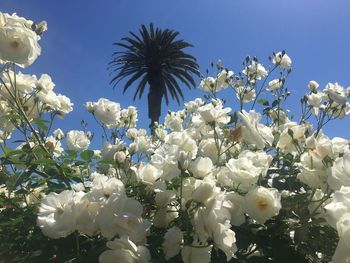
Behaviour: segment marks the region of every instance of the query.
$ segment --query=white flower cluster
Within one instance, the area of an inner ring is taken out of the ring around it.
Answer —
[[[99,255],[99,262],[151,262],[151,251],[165,256],[165,260],[182,258],[183,263],[211,262],[213,248],[221,250],[228,262],[239,253],[236,243],[235,227],[248,227],[259,224],[267,228],[277,220],[289,221],[285,217],[289,212],[282,201],[296,195],[307,195],[307,218],[301,218],[299,224],[323,217],[337,232],[340,239],[333,258],[334,263],[349,262],[350,236],[350,154],[349,141],[338,137],[330,139],[321,131],[324,124],[336,118],[341,118],[350,113],[349,91],[338,84],[328,83],[322,92],[317,91],[318,83],[312,80],[309,84],[310,93],[304,97],[302,118],[299,122],[291,121],[281,105],[289,95],[284,85],[285,79],[291,71],[291,58],[283,51],[275,54],[271,59],[272,69],[268,71],[256,58],[247,57],[243,71],[236,75],[228,69],[224,69],[219,61],[216,77],[207,77],[200,82],[200,89],[207,92],[206,101],[198,98],[185,104],[184,109],[168,113],[163,124],[156,123],[150,136],[145,129],[136,129],[137,111],[135,107],[121,108],[119,103],[102,98],[95,102],[86,102],[86,108],[103,127],[106,141],[111,130],[111,138],[100,150],[88,151],[93,135],[83,131],[73,130],[66,133],[66,147],[73,152],[80,152],[81,161],[71,160],[65,159],[65,171],[81,175],[83,183],[77,183],[71,178],[70,190],[48,194],[42,198],[36,223],[49,238],[63,238],[75,232],[88,236],[97,236],[107,240],[106,250]],[[14,65],[25,67],[32,64],[40,53],[39,38],[47,27],[45,21],[37,25],[19,16],[0,13],[0,63],[5,64],[1,72],[0,99],[0,144],[4,143],[15,129],[26,127],[22,132],[26,138],[26,142],[19,145],[8,160],[14,171],[25,171],[31,168],[25,154],[38,147],[47,162],[57,164],[64,159],[61,141],[65,135],[59,128],[51,136],[35,129],[29,124],[38,120],[43,113],[62,116],[72,111],[72,104],[68,98],[53,91],[55,85],[46,73],[39,78],[33,75],[16,73]],[[236,93],[241,108],[234,112],[216,97],[216,92],[230,86]],[[265,100],[261,101],[267,121],[263,123],[261,114],[253,110],[256,100],[266,88],[275,98],[271,105]],[[35,156],[35,173],[46,175],[39,156]],[[271,80],[265,88],[267,79],[275,68],[280,70],[280,78]],[[311,115],[317,115],[317,124],[315,130],[308,120]],[[161,249],[153,247],[152,239],[159,244],[159,233],[163,233]],[[293,190],[287,190],[286,181],[294,183]],[[243,109],[251,101],[253,105],[250,111]],[[264,78],[263,84],[259,90],[257,83]],[[22,118],[19,124],[16,118],[17,114]],[[292,230],[289,238],[294,239]]]
[[[95,173],[91,175],[92,179],[89,192],[66,190],[58,194],[52,193],[44,197],[39,208],[39,212],[37,222],[38,226],[42,229],[43,233],[51,238],[57,238],[64,237],[77,230],[81,233],[90,236],[95,235],[99,233],[106,238],[110,240],[106,245],[111,249],[102,253],[100,257],[100,262],[108,262],[120,260],[122,262],[130,262],[130,259],[138,259],[138,262],[148,262],[150,256],[147,248],[143,246],[146,242],[146,236],[151,224],[146,220],[141,217],[143,210],[142,205],[133,198],[128,198],[125,192],[124,185],[121,181],[114,177],[110,178],[100,174]],[[118,253],[125,250],[128,253]]]
[[[137,111],[135,107],[131,106],[126,109],[121,109],[120,104],[109,100],[104,98],[100,98],[97,102],[87,102],[86,105],[87,110],[95,116],[102,124],[106,125],[107,128],[124,127],[132,128],[136,126],[137,118]]]
[[[350,94],[350,86],[346,89],[337,83],[328,83],[325,87],[323,91],[318,91],[319,84],[315,81],[310,81],[308,85],[310,90],[310,94],[306,95],[307,103],[311,110],[312,114],[317,115],[321,112],[324,112],[332,117],[342,118],[350,113],[350,105],[348,101]]]

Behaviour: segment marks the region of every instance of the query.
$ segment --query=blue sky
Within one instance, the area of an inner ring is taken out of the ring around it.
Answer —
[[[314,79],[323,87],[328,82],[338,82],[344,86],[350,86],[350,15],[350,1],[344,0],[180,0],[173,1],[163,0],[106,0],[100,1],[72,0],[51,1],[43,0],[0,0],[0,11],[9,13],[16,12],[20,15],[38,22],[46,19],[49,29],[41,39],[42,53],[38,60],[24,72],[37,74],[46,73],[50,74],[56,84],[56,92],[67,95],[73,101],[75,110],[62,121],[55,123],[65,129],[80,129],[80,122],[83,118],[88,121],[90,130],[96,131],[96,124],[86,113],[84,106],[85,101],[95,101],[102,96],[118,102],[124,107],[134,104],[139,108],[139,127],[148,127],[146,95],[141,101],[132,102],[133,89],[123,95],[119,88],[113,91],[109,83],[111,78],[107,70],[107,65],[114,50],[112,43],[127,35],[128,31],[136,31],[141,23],[147,24],[151,22],[160,27],[167,27],[180,32],[181,37],[196,47],[187,50],[197,58],[202,72],[218,59],[222,59],[224,66],[231,68],[236,72],[241,69],[242,62],[247,54],[255,55],[266,65],[268,61],[267,57],[274,51],[285,49],[293,61],[293,71],[286,85],[293,93],[287,106],[294,113],[299,111],[299,99],[306,91],[308,81]],[[341,136],[350,139],[350,118],[338,122],[334,122],[324,130],[330,137]],[[228,99],[228,105],[235,110],[237,103],[233,91],[226,91],[219,95]],[[189,100],[202,95],[197,89],[185,93],[185,99]],[[170,104],[169,108],[173,110],[179,109],[176,104]],[[167,107],[163,105],[163,117]]]

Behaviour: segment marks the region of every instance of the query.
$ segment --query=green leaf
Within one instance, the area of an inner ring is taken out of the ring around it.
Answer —
[[[56,164],[56,161],[52,159],[37,159],[39,160],[34,160],[30,163],[33,164]]]
[[[265,99],[261,99],[263,98],[260,99],[256,102],[259,102],[257,103],[262,105],[265,106],[269,106],[269,102]]]
[[[66,150],[65,152],[68,154],[62,157],[68,159],[73,159],[77,158],[77,152],[74,150]]]
[[[94,155],[94,152],[91,150],[86,150],[84,151],[80,154],[80,156],[81,158],[86,161],[90,161]]]

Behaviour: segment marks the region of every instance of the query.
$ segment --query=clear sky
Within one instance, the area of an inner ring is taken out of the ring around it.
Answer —
[[[139,127],[148,127],[149,121],[147,117],[147,95],[140,101],[132,102],[133,89],[123,95],[118,87],[114,92],[109,84],[111,78],[107,70],[107,64],[111,59],[111,54],[115,50],[112,44],[128,34],[128,31],[136,31],[142,23],[147,24],[151,22],[160,27],[167,27],[180,32],[182,38],[195,46],[187,51],[193,54],[198,60],[202,72],[218,59],[222,59],[224,66],[231,68],[236,72],[241,69],[242,62],[247,54],[258,56],[264,65],[268,62],[267,57],[274,51],[285,49],[293,61],[293,71],[286,85],[292,91],[293,95],[288,105],[291,111],[299,112],[299,99],[306,92],[308,80],[316,80],[323,87],[328,82],[337,82],[346,87],[350,86],[350,1],[346,0],[171,0],[102,0],[98,1],[76,0],[62,0],[58,1],[40,0],[0,0],[0,11],[9,13],[16,12],[20,15],[37,22],[47,20],[49,29],[41,39],[42,54],[32,66],[24,71],[37,74],[46,73],[50,74],[56,84],[56,91],[70,97],[74,104],[74,111],[56,124],[66,129],[80,129],[80,122],[83,118],[88,121],[90,130],[96,131],[95,123],[86,113],[84,106],[85,101],[97,101],[101,96],[119,102],[124,107],[134,104],[139,108]],[[350,117],[340,122],[333,122],[325,131],[330,137],[341,136],[350,139]],[[229,107],[236,108],[237,104],[233,91],[226,91],[219,95],[227,98]],[[185,92],[185,101],[202,95],[198,90]],[[177,104],[170,104],[169,109],[178,110]],[[163,117],[167,107],[163,105]]]

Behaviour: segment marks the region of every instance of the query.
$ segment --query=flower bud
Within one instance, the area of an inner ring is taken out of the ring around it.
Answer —
[[[94,109],[93,102],[86,102],[85,106],[88,111],[88,112],[93,113],[94,111]]]
[[[124,163],[126,158],[126,154],[122,151],[119,151],[114,154],[114,159],[117,163],[122,164]]]
[[[178,161],[179,168],[182,170],[187,170],[191,160],[191,154],[183,151],[182,150],[179,154]]]
[[[58,128],[59,129],[56,129],[53,133],[56,139],[59,140],[63,139],[64,138],[64,134],[62,130]]]
[[[48,27],[47,26],[47,22],[45,21],[41,21],[37,26],[35,30],[35,31],[39,36],[42,35],[43,32],[47,31]]]
[[[319,85],[316,81],[312,80],[310,82],[309,80],[308,87],[310,90],[311,91],[315,91],[319,86]]]

